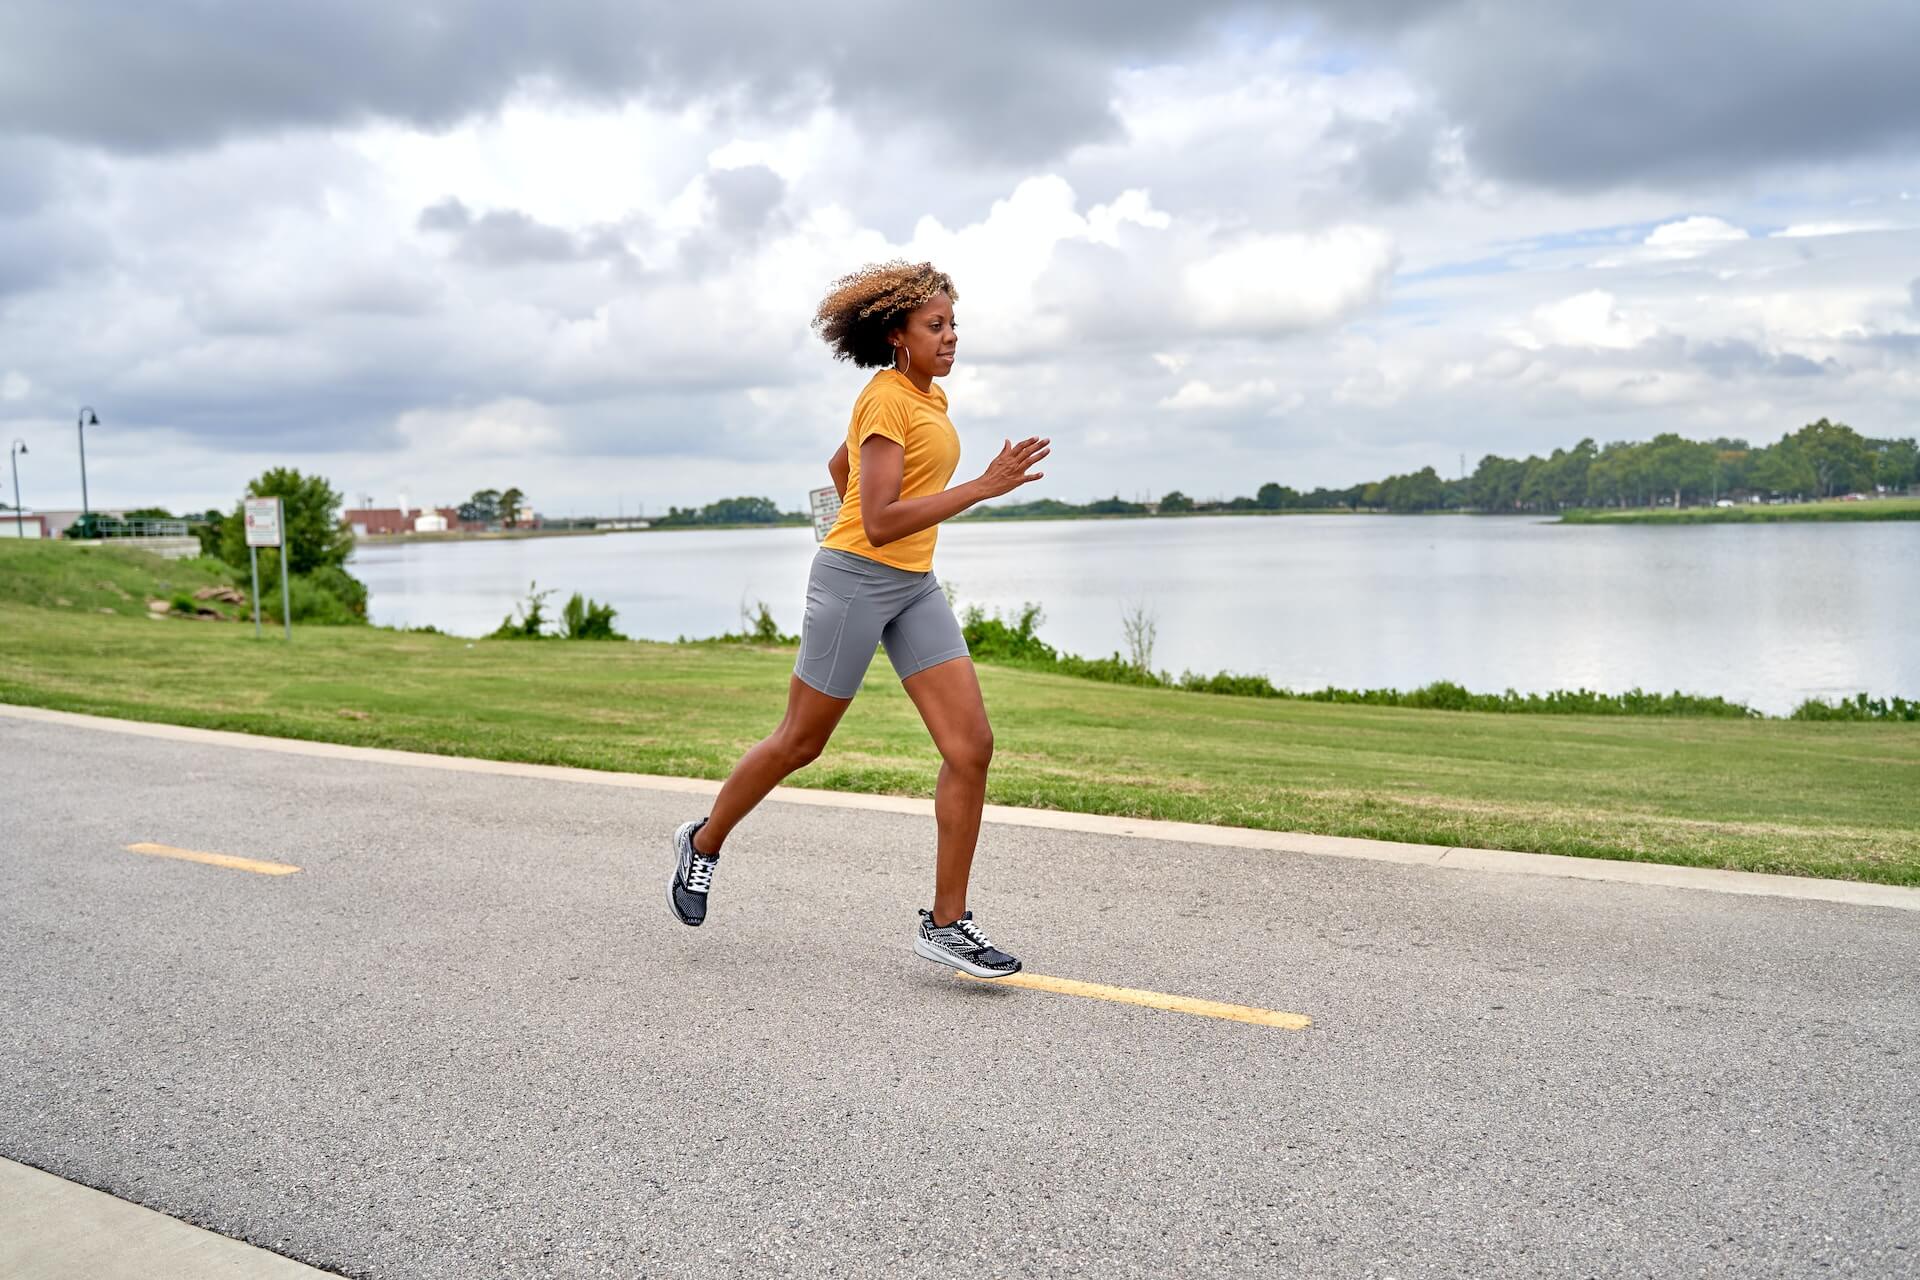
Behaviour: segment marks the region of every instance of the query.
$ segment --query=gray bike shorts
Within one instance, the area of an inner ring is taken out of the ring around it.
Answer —
[[[800,650],[793,673],[811,687],[834,698],[852,698],[862,684],[878,643],[882,645],[901,680],[936,664],[969,655],[961,628],[932,571],[912,572],[834,548],[818,548],[810,569]]]

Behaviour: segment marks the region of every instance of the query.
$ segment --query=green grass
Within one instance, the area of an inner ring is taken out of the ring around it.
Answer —
[[[1258,828],[1744,869],[1920,885],[1920,729],[1912,725],[1498,715],[1268,700],[1137,688],[983,665],[979,674],[997,740],[987,799],[995,803]],[[80,603],[81,586],[119,580],[105,564],[119,557],[177,585],[213,568],[156,562],[138,552],[0,546],[0,701],[106,715],[407,750],[718,779],[781,719],[794,650],[775,646],[481,641],[363,627],[297,628],[291,645],[243,626],[143,618],[143,598],[108,617]],[[789,779],[789,785],[931,797],[940,761],[911,703],[880,659],[822,759]],[[52,575],[75,605],[47,607],[23,556],[49,552],[76,557]]]
[[[1598,524],[1621,523],[1648,524],[1756,523],[1807,521],[1863,521],[1920,519],[1920,498],[1901,497],[1856,501],[1822,501],[1784,505],[1744,504],[1729,508],[1580,509],[1563,513],[1560,524]]]

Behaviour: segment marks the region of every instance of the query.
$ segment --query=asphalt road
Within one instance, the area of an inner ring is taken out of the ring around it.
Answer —
[[[1272,853],[987,824],[968,905],[1032,973],[1305,1013],[1313,1026],[1298,1032],[957,978],[910,952],[913,915],[931,896],[931,818],[769,802],[736,831],[724,854],[706,927],[680,927],[663,901],[672,826],[706,810],[700,796],[279,755],[0,718],[0,1154],[327,1269],[365,1276],[1437,1276],[1920,1275],[1920,912]],[[126,852],[143,841],[299,865],[278,877]]]

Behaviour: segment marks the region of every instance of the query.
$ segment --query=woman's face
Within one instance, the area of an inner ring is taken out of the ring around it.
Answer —
[[[957,335],[951,302],[946,293],[938,291],[913,311],[896,335],[896,341],[905,347],[911,357],[910,370],[924,372],[933,377],[943,376],[952,370],[957,344]],[[896,356],[896,368],[906,364]]]

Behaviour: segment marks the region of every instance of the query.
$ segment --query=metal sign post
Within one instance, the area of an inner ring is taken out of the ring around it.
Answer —
[[[283,617],[286,639],[291,640],[290,613],[290,598],[287,575],[287,549],[285,543],[282,499],[278,497],[250,497],[245,500],[244,510],[246,541],[249,548],[253,574],[254,606],[256,638],[260,633],[257,549],[264,546],[279,549],[283,594]]]

